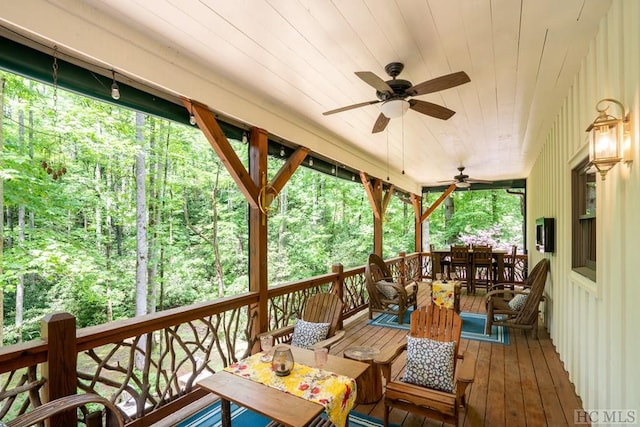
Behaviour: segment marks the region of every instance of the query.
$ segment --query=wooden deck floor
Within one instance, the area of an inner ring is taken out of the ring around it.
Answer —
[[[556,427],[573,425],[574,409],[582,409],[582,404],[573,387],[546,330],[540,325],[537,340],[530,339],[530,333],[510,328],[510,345],[504,345],[463,339],[459,351],[471,351],[477,358],[475,381],[467,392],[468,405],[462,414],[459,426],[485,426],[496,427],[505,426]],[[369,314],[365,311],[345,322],[346,338],[332,349],[330,353],[341,355],[346,348],[358,345],[364,345],[380,348],[387,344],[404,340],[407,332],[402,330],[367,325]],[[444,425],[439,422],[394,409],[389,417],[392,423],[406,427],[431,426]],[[475,296],[467,296],[463,289],[461,311],[484,313],[484,297],[480,292]],[[381,419],[383,415],[383,404],[381,399],[377,404],[357,405],[354,410]],[[399,359],[394,365],[394,375],[399,376],[403,367],[403,359]],[[419,296],[419,304],[426,304],[428,295],[421,290]]]

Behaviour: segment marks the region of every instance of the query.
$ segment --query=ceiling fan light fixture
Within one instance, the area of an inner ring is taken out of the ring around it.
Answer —
[[[408,101],[401,99],[393,99],[383,103],[381,107],[382,113],[389,119],[403,116],[408,110],[410,105]]]
[[[465,181],[458,181],[460,182],[456,182],[455,184],[457,188],[470,188],[471,184],[469,182]]]

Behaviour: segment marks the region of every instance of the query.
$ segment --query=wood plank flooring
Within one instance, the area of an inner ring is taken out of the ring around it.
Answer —
[[[498,427],[504,426],[557,427],[573,425],[574,409],[582,409],[582,404],[573,387],[546,330],[540,325],[537,340],[531,339],[528,332],[510,329],[510,345],[505,345],[462,339],[460,351],[471,351],[477,358],[475,381],[467,392],[468,407],[463,411],[459,425],[471,427],[483,426]],[[399,342],[405,339],[407,331],[367,325],[369,312],[365,311],[345,322],[346,338],[331,349],[331,353],[341,355],[346,348],[361,345],[382,348],[391,343]],[[390,422],[405,427],[443,426],[440,422],[393,409],[390,416]],[[484,297],[481,291],[475,296],[468,295],[462,290],[461,311],[484,313]],[[375,404],[357,405],[354,410],[381,419],[383,415],[383,405],[382,400]],[[404,355],[393,365],[393,376],[400,376],[404,367]],[[428,290],[420,288],[419,304],[426,304],[428,300]]]

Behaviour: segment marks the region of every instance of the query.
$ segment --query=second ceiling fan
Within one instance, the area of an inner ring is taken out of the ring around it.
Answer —
[[[376,89],[376,95],[378,99],[351,105],[324,112],[323,115],[328,115],[383,102],[382,109],[373,127],[372,133],[378,133],[385,129],[391,118],[401,116],[409,108],[420,113],[447,121],[456,112],[442,106],[425,101],[407,98],[423,95],[451,88],[471,81],[469,76],[462,71],[442,76],[414,85],[409,81],[395,78],[402,72],[404,65],[398,62],[394,62],[386,65],[385,70],[392,79],[385,81],[372,72],[368,71],[354,73],[365,82]]]

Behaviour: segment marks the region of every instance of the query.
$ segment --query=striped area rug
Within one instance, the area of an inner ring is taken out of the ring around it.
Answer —
[[[176,427],[221,427],[221,410],[219,400],[213,404],[205,408],[179,423]],[[255,413],[245,408],[231,404],[232,416],[232,426],[265,427],[271,420],[261,415]],[[349,416],[349,427],[381,427],[383,421],[352,411]],[[396,424],[390,426],[398,427]]]
[[[492,326],[492,335],[485,335],[484,330],[486,319],[486,314],[466,312],[461,312],[460,315],[463,321],[462,332],[462,338],[467,339],[494,343],[509,344],[509,337],[508,330],[501,326]],[[388,314],[380,314],[367,323],[374,326],[389,327],[399,329],[410,330],[410,315],[413,309],[409,309],[404,318],[403,324],[399,324],[396,315]]]

